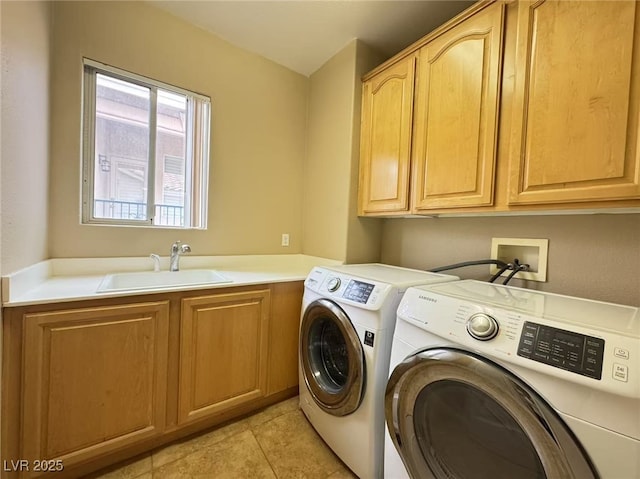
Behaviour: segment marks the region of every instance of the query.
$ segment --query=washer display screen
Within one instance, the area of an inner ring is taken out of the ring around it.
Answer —
[[[375,285],[355,280],[351,280],[348,285],[343,294],[343,298],[364,304],[366,304],[374,288]]]

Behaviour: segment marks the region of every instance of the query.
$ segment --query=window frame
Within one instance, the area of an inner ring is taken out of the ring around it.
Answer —
[[[83,57],[82,97],[81,174],[82,187],[80,224],[98,225],[127,226],[178,229],[207,229],[208,194],[211,111],[211,102],[209,97]],[[140,220],[95,217],[95,193],[96,145],[96,98],[98,73],[149,89],[150,95],[149,128],[149,142],[146,162],[147,170],[146,219]],[[157,89],[183,95],[187,98],[187,105],[185,141],[185,182],[190,181],[191,193],[187,194],[185,185],[184,214],[184,226],[154,224],[156,203],[155,197],[157,121]]]

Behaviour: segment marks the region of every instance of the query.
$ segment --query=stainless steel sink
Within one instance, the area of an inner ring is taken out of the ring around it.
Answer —
[[[171,272],[167,271],[157,272],[136,272],[109,274],[102,281],[97,290],[98,293],[139,290],[158,289],[187,286],[227,283],[228,282],[233,282],[216,271],[212,270],[183,270]]]

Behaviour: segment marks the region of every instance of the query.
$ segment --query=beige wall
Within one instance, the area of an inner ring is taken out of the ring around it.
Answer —
[[[1,30],[0,42],[2,63],[1,88],[1,143],[0,147],[1,169],[1,235],[0,269],[3,275],[48,258],[47,205],[49,162],[49,93],[51,14],[51,4],[47,2],[0,2]]]
[[[47,258],[47,208],[49,145],[48,125],[49,121],[49,91],[51,11],[49,2],[6,2],[0,2],[0,51],[1,65],[0,90],[0,273],[6,274]],[[0,313],[0,370],[2,354],[2,317]]]
[[[526,282],[529,288],[617,303],[640,306],[640,214],[610,215],[536,216],[411,219],[386,219],[383,229],[382,260],[387,263],[424,269],[465,261],[490,257],[491,237],[549,238],[548,283]],[[488,266],[475,266],[470,268],[458,269],[451,272],[461,277],[486,280],[490,277]],[[522,282],[513,280],[510,284],[522,287]]]
[[[178,239],[191,244],[193,255],[230,254],[295,253],[302,251],[302,173],[305,144],[308,79],[263,58],[238,48],[161,10],[140,2],[83,2],[53,2],[52,109],[50,251],[51,257],[134,256],[155,252],[166,256],[172,242]],[[207,231],[188,231],[79,225],[80,184],[81,85],[83,56],[211,96],[212,115],[209,218]],[[290,233],[291,247],[280,247],[281,233]]]
[[[359,146],[360,99],[361,91],[360,76],[380,62],[381,58],[360,41],[354,40],[310,76],[307,158],[305,164],[303,201],[304,207],[303,236],[304,252],[308,254],[352,262],[377,261],[379,254],[380,220],[358,219],[356,215],[357,173]],[[357,241],[358,247],[352,247]]]

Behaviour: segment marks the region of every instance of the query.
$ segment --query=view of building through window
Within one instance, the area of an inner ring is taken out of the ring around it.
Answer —
[[[186,162],[187,154],[187,97],[157,88],[153,102],[154,93],[150,88],[99,73],[96,77],[95,122],[95,155],[93,199],[94,203],[93,216],[97,218],[140,220],[152,218],[155,225],[176,226],[185,226],[185,201],[191,195]],[[153,211],[148,211],[148,188],[153,188]],[[153,165],[149,160],[150,144],[155,140],[155,156]]]

